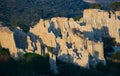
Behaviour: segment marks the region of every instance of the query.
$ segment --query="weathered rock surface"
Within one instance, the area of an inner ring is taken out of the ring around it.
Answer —
[[[14,35],[12,31],[11,31],[6,27],[0,27],[0,46],[6,48],[10,50],[10,52],[11,56],[16,57],[17,57],[17,51],[15,43],[14,36],[12,35]]]
[[[30,30],[27,34],[21,31],[23,30],[19,29],[15,29],[14,31],[10,31],[7,27],[0,27],[0,44],[3,48],[7,48],[10,50],[11,54],[16,56],[20,53],[33,52],[41,55],[45,55],[45,53],[48,53],[50,56],[50,62],[52,69],[57,69],[56,64],[56,58],[57,58],[63,61],[73,63],[77,65],[79,65],[83,67],[88,67],[88,69],[90,65],[93,65],[93,67],[96,63],[101,62],[105,63],[103,46],[102,37],[111,37],[115,38],[118,43],[120,42],[120,11],[116,11],[115,13],[108,13],[108,12],[97,9],[89,9],[84,11],[84,15],[83,18],[80,19],[80,21],[74,21],[71,17],[70,19],[62,17],[57,17],[53,18],[50,20],[45,20],[41,19],[34,27],[30,28]],[[48,50],[47,47],[52,47]],[[51,48],[53,49],[51,50],[50,50]]]
[[[76,22],[71,18],[72,19],[68,19],[63,17],[62,18],[58,17],[56,18],[52,18],[50,21],[46,20],[40,20],[40,22],[34,27],[30,29],[30,32],[36,35],[40,38],[41,38],[41,39],[46,46],[54,47],[55,48],[60,47],[54,51],[58,52],[57,53],[57,58],[63,61],[68,62],[74,63],[81,66],[85,67],[89,67],[89,55],[93,56],[94,59],[94,56],[96,56],[96,61],[98,62],[99,60],[104,61],[105,61],[104,57],[103,48],[103,43],[101,42],[97,42],[93,41],[94,39],[94,32],[92,35],[91,33],[93,30],[93,28],[88,26],[82,26]],[[91,40],[85,39],[87,38],[87,37],[93,39]],[[100,55],[94,55],[96,54],[96,52]],[[89,23],[88,25],[90,25]]]
[[[117,42],[120,42],[120,11],[116,11],[115,13],[110,12],[109,14],[108,12],[97,9],[89,9],[84,11],[83,21],[85,22],[86,26],[87,27],[92,28],[92,31],[90,30],[92,32],[94,33],[94,39],[98,37],[100,38],[101,37],[111,37],[115,38]],[[89,31],[89,29],[87,30]],[[92,33],[91,34],[92,36]]]

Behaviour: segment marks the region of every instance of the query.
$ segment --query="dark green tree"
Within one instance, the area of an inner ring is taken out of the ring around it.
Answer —
[[[93,3],[94,4],[90,4],[89,8],[96,9],[101,9],[103,7],[99,4]]]
[[[33,71],[37,74],[47,74],[49,71],[50,67],[49,60],[48,56],[46,56],[44,57],[34,53],[26,53],[23,57],[24,63],[25,61],[26,66],[29,66],[26,68],[30,68],[30,66],[32,70],[33,68]]]
[[[110,5],[111,10],[118,11],[116,10],[120,10],[120,2],[115,2]]]
[[[116,59],[120,60],[120,51],[117,51],[116,53],[112,55],[113,60],[114,59]]]
[[[1,49],[0,52],[0,62],[4,62],[9,61],[10,57],[10,54],[8,49]]]

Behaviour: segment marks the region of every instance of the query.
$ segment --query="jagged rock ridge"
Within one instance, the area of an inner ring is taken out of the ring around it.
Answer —
[[[43,55],[46,53],[49,53],[51,60],[50,58],[51,67],[55,69],[56,67],[56,65],[54,61],[56,61],[56,57],[61,60],[67,62],[74,63],[74,64],[89,68],[90,65],[94,65],[99,62],[103,62],[105,64],[104,54],[103,47],[102,37],[114,37],[116,40],[116,42],[120,42],[119,34],[120,24],[120,13],[119,11],[115,12],[115,14],[111,12],[111,13],[97,9],[89,9],[84,11],[84,15],[83,18],[80,19],[80,21],[74,21],[71,17],[70,19],[62,17],[57,17],[53,18],[50,20],[45,20],[41,19],[38,24],[31,28],[30,29],[29,33],[23,33],[21,29],[17,28],[12,31],[5,27],[0,26],[0,44],[3,48],[7,48],[9,49],[12,56],[15,57],[16,57],[23,54],[27,52],[33,52],[38,54]],[[52,48],[52,51],[49,50],[49,48]]]

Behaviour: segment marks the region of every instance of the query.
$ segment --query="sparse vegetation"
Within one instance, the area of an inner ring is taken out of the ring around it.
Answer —
[[[90,4],[90,8],[95,9],[101,9],[103,7],[99,4],[93,3],[94,4]]]
[[[117,51],[116,53],[111,56],[113,57],[111,58],[116,59],[120,61],[120,51]]]
[[[29,30],[29,28],[27,27],[33,26],[41,19],[39,18],[48,19],[54,17],[69,17],[67,18],[73,17],[77,17],[81,15],[82,15],[82,11],[86,8],[88,8],[89,4],[84,2],[81,0],[74,0],[76,1],[70,0],[0,0],[0,21],[2,21],[4,26],[7,26],[11,28],[12,27],[20,26],[25,32]]]
[[[54,50],[53,52],[54,47],[47,46],[47,50],[52,53],[54,54]]]
[[[109,71],[107,66],[104,64],[100,62],[96,64],[96,70],[100,71],[107,72]]]
[[[115,2],[110,5],[111,10],[118,11],[116,10],[120,10],[120,2]]]
[[[79,21],[80,19],[81,17],[82,19],[82,16],[78,16],[73,18],[75,22],[76,21]]]
[[[4,49],[0,50],[0,62],[4,62],[9,60],[10,58],[10,54],[8,49]]]
[[[114,52],[114,48],[113,50],[112,46],[104,46],[104,54],[106,55],[108,53],[113,53]]]
[[[27,53],[23,55],[21,59],[17,60],[14,60],[14,59],[10,57],[9,51],[5,49],[1,50],[0,51],[0,76],[36,76],[40,75],[55,76],[102,76],[100,75],[107,76],[119,76],[120,68],[120,63],[116,63],[107,59],[107,66],[106,66],[101,63],[99,63],[97,64],[95,69],[88,69],[77,66],[70,63],[60,62],[62,61],[57,61],[58,69],[59,73],[58,74],[54,74],[50,69],[49,59],[49,55],[47,53],[45,56],[41,56],[37,54],[33,53]],[[120,57],[119,56],[117,52],[115,59]],[[7,58],[7,62],[5,58],[5,61],[3,61],[4,59],[5,56]],[[2,63],[1,61],[2,59]]]
[[[11,58],[8,50],[0,50],[0,76],[33,76],[44,75],[48,75],[50,70],[49,58],[47,54],[44,58],[44,56],[37,55],[39,54],[32,53],[28,53],[24,54],[22,58],[18,60],[13,60],[15,59]]]

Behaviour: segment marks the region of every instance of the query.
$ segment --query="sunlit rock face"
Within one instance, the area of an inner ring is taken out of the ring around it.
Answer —
[[[0,27],[0,46],[6,48],[10,50],[10,53],[12,57],[17,57],[16,53],[17,54],[16,44],[15,46],[14,36],[12,35],[14,35],[12,31],[8,30],[10,29],[6,27]]]
[[[6,27],[4,27],[0,26],[0,46],[4,48],[8,48],[10,51],[12,56],[13,55],[18,56],[23,54],[27,52],[33,52],[41,55],[45,55],[47,52],[50,56],[50,59],[51,69],[56,69],[56,58],[65,62],[73,63],[73,64],[89,68],[90,66],[94,66],[96,63],[101,62],[105,63],[104,55],[102,38],[105,37],[110,37],[115,38],[116,42],[120,43],[120,11],[116,11],[115,13],[103,11],[98,9],[86,9],[88,10],[84,10],[84,13],[83,18],[82,18],[78,21],[74,21],[74,19],[70,18],[70,19],[63,17],[56,17],[52,18],[49,20],[45,20],[41,19],[34,27],[31,27],[29,32],[28,33],[24,33],[21,29],[17,28],[12,31],[11,31]],[[49,49],[53,48],[52,49],[52,50]],[[50,47],[52,48],[47,48]]]
[[[115,13],[111,12],[108,12],[97,9],[89,9],[84,11],[83,21],[86,23],[86,27],[94,28],[93,29],[93,31],[91,32],[93,32],[95,36],[93,37],[95,38],[100,37],[98,38],[103,37],[111,37],[115,38],[117,42],[120,42],[120,17],[119,19],[120,15],[120,11],[116,11]]]
[[[30,29],[30,32],[39,37],[46,46],[54,47],[55,48],[54,52],[56,52],[56,54],[57,58],[63,61],[73,63],[77,65],[79,65],[83,67],[89,67],[89,58],[91,55],[94,59],[91,59],[91,61],[92,63],[92,60],[95,60],[94,63],[95,64],[100,61],[105,62],[103,50],[103,43],[98,40],[96,41],[94,41],[94,33],[92,33],[93,29],[92,27],[89,27],[90,24],[87,26],[82,25],[79,20],[78,22],[77,22],[72,19],[72,18],[70,19],[62,17],[55,17],[57,18],[53,18],[50,20],[40,20],[40,21],[37,25]],[[82,22],[83,24],[85,23],[83,22]]]

